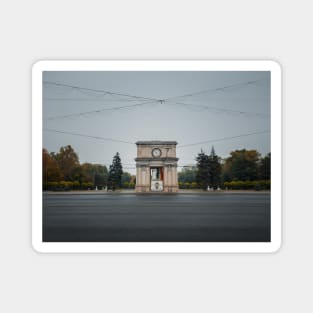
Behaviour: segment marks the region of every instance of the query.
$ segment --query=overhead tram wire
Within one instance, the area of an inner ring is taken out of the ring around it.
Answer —
[[[95,98],[43,98],[43,100],[50,101],[72,101],[91,102],[134,102],[139,100],[137,99],[113,99],[101,98],[103,99]],[[107,104],[108,103],[104,104],[107,105]]]
[[[254,132],[245,134],[237,135],[238,136],[225,137],[216,139],[212,139],[204,141],[189,144],[181,145],[177,146],[177,149],[191,146],[199,145],[212,142],[216,142],[228,140],[234,139],[242,137],[252,136],[253,135],[269,133],[271,131],[269,130],[263,130],[265,131]]]
[[[128,141],[102,137],[89,135],[78,133],[66,131],[57,130],[57,129],[44,128],[43,130],[49,132],[59,133],[63,134],[67,134],[75,136],[90,138],[98,140],[107,141],[118,142],[127,144],[131,144],[133,145],[137,143]],[[269,130],[263,130],[263,131],[248,133],[235,136],[219,138],[217,139],[212,139],[204,141],[188,144],[182,145],[178,145],[176,149],[180,148],[198,145],[211,142],[215,142],[228,140],[255,135],[268,133],[271,131]]]
[[[109,91],[100,89],[95,89],[83,87],[72,85],[55,82],[49,81],[43,81],[43,84],[52,85],[69,88],[77,90],[81,90],[90,91],[95,93],[99,93],[111,95],[135,98],[136,99],[153,100],[165,102],[165,101],[184,98],[186,97],[190,97],[201,94],[206,93],[218,91],[223,91],[228,89],[242,86],[255,84],[255,83],[263,80],[265,79],[258,79],[260,80],[256,80],[239,83],[228,85],[227,85],[220,87],[207,89],[188,94],[186,94],[179,96],[171,97],[163,99],[159,99],[153,98],[143,97],[129,94],[119,93]]]
[[[223,108],[216,107],[212,106],[207,106],[199,104],[190,103],[186,103],[169,100],[167,101],[169,102],[173,102],[171,103],[180,105],[200,108],[208,110],[212,112],[217,111],[217,112],[235,114],[241,115],[256,116],[263,118],[266,118],[270,116],[267,114],[256,112],[246,111],[234,110]],[[122,100],[114,99],[92,99],[72,98],[44,98],[44,100],[51,101],[70,101],[74,102],[78,101],[83,102],[108,102],[106,101],[113,102],[132,102],[137,101],[139,100],[131,99],[126,99]],[[134,104],[134,105],[118,107],[114,107],[107,109],[110,110],[126,108],[134,106],[138,106],[140,104]],[[109,105],[109,103],[101,103],[101,105]],[[161,103],[162,100],[157,100],[159,101],[154,101]],[[52,117],[48,119],[56,118],[60,118],[58,117]],[[98,109],[93,112],[97,113]],[[76,113],[79,114],[81,113]]]
[[[128,108],[150,104],[156,102],[155,100],[151,101],[147,101],[131,105],[127,105],[123,106],[108,108],[95,110],[82,112],[69,114],[64,115],[60,115],[48,117],[44,120],[53,120],[58,119],[76,117],[83,116],[96,113],[101,113],[101,112],[118,110]]]
[[[179,99],[187,97],[191,97],[197,95],[211,92],[222,91],[232,88],[238,87],[242,86],[255,84],[255,83],[263,80],[265,79],[257,79],[259,80],[255,80],[228,85],[227,85],[220,87],[207,89],[199,91],[192,93],[186,94],[179,96],[171,97],[163,99],[159,99],[139,96],[128,94],[114,92],[100,89],[97,89],[82,87],[74,85],[67,84],[50,81],[43,81],[43,84],[63,87],[70,88],[75,90],[79,90],[90,91],[96,93],[100,93],[110,95],[120,96],[124,97],[128,97],[136,99],[149,100],[153,100],[161,102],[166,102],[164,101]]]
[[[227,85],[220,87],[207,89],[191,93],[179,96],[171,97],[164,99],[164,101],[166,101],[178,99],[195,96],[202,94],[213,92],[224,91],[228,89],[244,86],[248,85],[252,85],[256,83],[257,82],[264,80],[265,79],[257,79],[259,80],[255,80],[244,82],[228,85]]]
[[[192,93],[187,94],[180,96],[167,98],[162,101],[167,102],[171,102],[182,105],[188,106],[192,106],[210,110],[220,111],[220,112],[236,114],[252,116],[256,116],[265,118],[270,117],[268,116],[270,115],[256,112],[249,112],[245,111],[233,110],[222,108],[215,107],[196,104],[192,104],[174,101],[175,99],[179,99],[191,97],[206,93],[222,91],[233,88],[238,87],[255,84],[257,82],[265,80],[263,79],[257,79],[259,80],[254,80],[235,84],[227,85],[226,85],[222,87],[207,89]]]
[[[217,111],[221,113],[226,113],[242,115],[253,116],[257,116],[262,118],[266,118],[270,116],[267,114],[255,112],[247,111],[233,110],[224,108],[220,108],[211,106],[207,106],[199,104],[186,103],[173,101],[173,103],[180,105],[187,106],[191,106],[200,108],[208,110],[212,112]],[[172,100],[169,100],[169,102],[172,102]]]
[[[128,94],[114,92],[100,89],[95,89],[77,86],[75,85],[66,84],[50,81],[43,81],[43,84],[69,88],[76,90],[90,91],[96,93],[101,93],[109,95],[113,95],[125,97],[128,97],[141,100],[157,100],[159,99],[144,97]]]
[[[77,116],[82,116],[91,114],[96,113],[100,113],[103,111],[108,111],[134,107],[143,105],[155,102],[158,103],[163,103],[172,102],[176,99],[186,98],[205,93],[217,91],[223,91],[232,88],[248,85],[250,85],[263,80],[262,78],[258,80],[248,81],[243,83],[239,83],[216,88],[208,89],[180,96],[162,99],[142,97],[127,94],[111,92],[106,90],[94,89],[82,87],[60,83],[48,81],[43,81],[44,84],[48,84],[52,85],[65,87],[70,88],[77,90],[83,90],[106,94],[116,96],[130,97],[134,99],[139,99],[152,100],[150,101],[131,105],[116,107],[106,109],[96,110],[84,112],[55,116],[46,118],[46,120],[52,120],[60,118],[69,118]],[[180,102],[174,102],[175,103],[185,105],[191,105],[201,107],[205,109],[208,109],[236,114],[240,114],[253,115],[263,117],[269,116],[261,113],[248,112],[242,111],[228,110],[223,108],[211,107],[202,106],[194,104],[188,104]]]
[[[106,94],[116,96],[120,96],[132,98],[132,100],[130,99],[114,99],[113,101],[121,100],[125,101],[126,100],[131,101],[146,100],[150,100],[148,101],[135,104],[109,108],[97,110],[82,112],[63,115],[53,116],[47,118],[44,120],[52,120],[62,118],[69,118],[74,117],[83,116],[96,113],[100,113],[104,111],[111,111],[135,107],[156,102],[161,102],[161,100],[154,98],[150,98],[137,96],[128,94],[120,93],[113,92],[104,90],[96,89],[81,87],[73,85],[66,84],[55,82],[47,81],[43,81],[44,85],[45,84],[64,87],[73,89],[78,90],[92,91],[93,92]]]
[[[62,131],[54,129],[44,128],[43,130],[47,132],[52,132],[56,133],[67,134],[69,135],[83,137],[90,138],[103,141],[109,141],[122,143],[135,145],[134,144],[136,143],[132,142],[121,140],[110,138],[103,137],[97,136],[88,135],[84,134],[71,132],[67,131]]]

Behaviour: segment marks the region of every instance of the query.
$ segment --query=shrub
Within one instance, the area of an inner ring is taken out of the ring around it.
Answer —
[[[198,184],[196,182],[192,182],[191,184],[191,188],[194,189],[198,188]]]
[[[59,184],[60,189],[63,190],[67,191],[72,189],[73,187],[73,182],[69,181],[61,181]]]
[[[74,181],[73,184],[73,189],[77,190],[80,189],[80,185],[79,181]]]
[[[49,182],[43,186],[43,189],[46,190],[56,190],[58,185],[58,182],[52,181],[54,182]]]
[[[130,189],[134,189],[135,187],[135,182],[129,182],[128,186],[129,186]]]
[[[82,189],[85,190],[91,189],[93,187],[93,183],[91,182],[83,182],[81,185]]]

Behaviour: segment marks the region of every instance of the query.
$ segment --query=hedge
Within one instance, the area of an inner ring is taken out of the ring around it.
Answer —
[[[271,185],[271,181],[269,180],[259,180],[255,181],[238,181],[224,182],[224,187],[225,189],[238,190],[270,190]]]
[[[45,184],[43,184],[43,190],[58,191],[80,190],[85,190],[94,189],[97,187],[91,182],[84,182],[80,184],[78,181],[73,181],[75,182],[69,181],[61,181],[59,182],[49,182]],[[128,182],[130,183],[125,183],[123,184],[123,188],[130,189],[134,189],[135,187],[135,183],[133,182]],[[99,186],[98,184],[97,188],[98,190],[105,189],[106,186]]]
[[[133,182],[126,182],[122,184],[122,188],[130,189],[134,189],[135,187],[135,183]]]
[[[182,189],[198,189],[199,187],[197,183],[195,182],[190,183],[188,182],[179,182],[179,188]]]
[[[81,184],[77,181],[61,181],[59,182],[49,182],[45,184],[43,184],[43,190],[59,191],[78,190],[85,190],[92,189],[93,187],[93,183],[91,182],[85,182]]]

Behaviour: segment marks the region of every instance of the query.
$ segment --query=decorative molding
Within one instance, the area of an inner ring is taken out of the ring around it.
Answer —
[[[179,159],[180,158],[172,157],[158,157],[160,158],[152,157],[154,158],[150,157],[139,157],[135,158],[136,163],[137,162],[144,161],[148,162],[149,161],[157,161],[168,162],[173,161],[177,162]]]
[[[176,145],[179,144],[175,141],[138,141],[134,144],[139,145]]]

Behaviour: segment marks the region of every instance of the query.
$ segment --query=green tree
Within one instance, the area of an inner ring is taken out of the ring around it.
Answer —
[[[198,184],[201,189],[206,190],[209,185],[210,181],[210,163],[209,156],[204,153],[202,149],[201,150],[196,159],[197,163],[197,169],[196,180]]]
[[[114,189],[119,188],[122,186],[122,178],[123,172],[121,160],[118,151],[114,157],[113,156],[112,166],[111,164],[109,168],[108,183],[108,189],[116,190]]]
[[[93,182],[94,186],[102,187],[106,186],[108,177],[108,174],[107,167],[103,165],[99,164],[84,163],[81,165],[83,172],[84,178],[84,182]]]
[[[258,171],[260,154],[255,150],[249,150],[243,149],[241,150],[236,150],[231,152],[229,156],[225,161],[223,168],[223,181],[245,181],[249,180],[250,181],[258,179]]]
[[[127,188],[128,187],[130,182],[131,182],[132,176],[131,174],[127,172],[123,172],[121,180],[122,186]]]
[[[210,156],[209,157],[209,184],[212,188],[216,189],[220,186],[221,182],[221,172],[222,168],[221,166],[220,159],[216,154],[214,148],[215,147],[212,147]]]
[[[271,153],[269,153],[263,158],[261,158],[260,165],[259,175],[259,179],[264,180],[270,180],[271,178]]]
[[[106,170],[106,173],[97,173],[95,174],[94,185],[98,186],[99,187],[105,187],[107,184],[108,177],[108,173]]]
[[[81,187],[83,182],[90,182],[86,176],[84,174],[82,166],[78,164],[78,165],[75,166],[71,168],[71,170],[68,176],[68,179],[73,182],[76,181],[78,181]]]
[[[181,183],[187,183],[185,182],[191,183],[196,182],[197,172],[197,168],[195,167],[184,167],[186,168],[182,168],[182,169],[178,174],[178,181]]]

